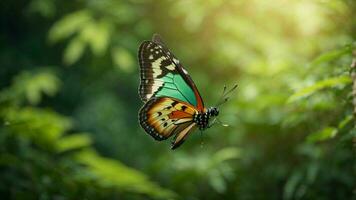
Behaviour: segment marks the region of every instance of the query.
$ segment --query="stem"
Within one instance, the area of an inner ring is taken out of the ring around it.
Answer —
[[[353,111],[354,119],[356,119],[356,48],[353,52],[353,58],[352,62],[350,66],[351,70],[349,71],[351,71],[350,75],[353,83],[352,90],[352,97]],[[356,137],[353,137],[353,144],[355,151],[356,149]],[[353,128],[356,128],[356,124],[355,122],[355,127]]]

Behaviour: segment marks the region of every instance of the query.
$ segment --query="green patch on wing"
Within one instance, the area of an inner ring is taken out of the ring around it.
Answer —
[[[164,96],[172,97],[191,104],[192,105],[197,106],[197,101],[195,97],[195,95],[193,91],[185,81],[182,77],[181,75],[177,74],[168,73],[160,80],[164,81],[164,86],[157,92],[155,96],[157,97]]]

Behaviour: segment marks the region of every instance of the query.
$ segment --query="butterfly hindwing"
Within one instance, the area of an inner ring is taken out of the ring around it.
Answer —
[[[146,41],[142,43],[139,49],[139,56],[141,79],[139,91],[141,99],[145,102],[151,98],[165,96],[174,98],[190,104],[197,108],[201,112],[204,107],[203,102],[197,89],[194,83],[187,72],[180,63],[179,61],[165,46],[159,37],[155,35],[152,41]]]
[[[168,138],[173,135],[176,135],[175,140],[172,145],[172,148],[175,148],[182,144],[184,140],[187,136],[194,128],[196,124],[193,121],[193,116],[198,112],[195,108],[188,104],[180,100],[167,97],[154,97],[147,101],[140,111],[139,120],[142,128],[156,140],[164,140]]]
[[[185,140],[189,134],[190,133],[196,128],[196,124],[195,123],[191,123],[191,124],[185,127],[177,133],[175,138],[173,142],[172,143],[171,149],[175,149],[179,147]]]

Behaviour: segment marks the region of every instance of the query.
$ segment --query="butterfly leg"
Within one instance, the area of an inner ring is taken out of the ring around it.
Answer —
[[[217,121],[217,118],[212,119],[214,120],[206,127],[208,128],[212,127]]]
[[[175,137],[172,137],[171,141],[171,145],[174,145],[175,141],[177,137],[177,135],[173,136]]]
[[[200,146],[202,149],[204,145],[203,135],[203,132],[201,129],[200,133],[201,137],[201,141]]]

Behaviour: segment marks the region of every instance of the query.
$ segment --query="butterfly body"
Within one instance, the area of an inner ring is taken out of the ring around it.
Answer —
[[[139,112],[139,121],[142,128],[156,140],[165,140],[174,135],[172,145],[172,149],[179,147],[185,140],[191,132],[197,128],[204,130],[209,127],[209,121],[212,117],[216,117],[219,113],[219,109],[214,107],[208,108],[204,107],[204,103],[195,84],[187,72],[183,67],[179,61],[169,50],[164,44],[158,35],[154,35],[152,41],[146,41],[142,43],[139,49],[139,58],[141,79],[140,82],[139,93],[141,100],[145,103]]]
[[[206,130],[204,129],[208,128],[210,118],[213,117],[217,117],[219,113],[219,109],[215,107],[211,107],[206,110],[206,112],[204,112],[198,113],[193,116],[193,121],[196,123],[200,130]]]

